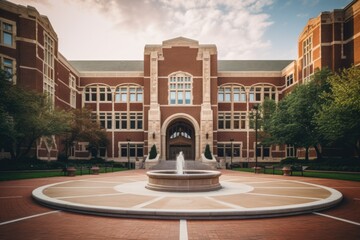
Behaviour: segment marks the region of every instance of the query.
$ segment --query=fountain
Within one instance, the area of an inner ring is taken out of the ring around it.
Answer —
[[[180,152],[176,160],[176,170],[161,170],[149,171],[147,172],[148,180],[146,187],[151,190],[161,191],[178,192],[194,192],[209,191],[213,191],[221,189],[221,186],[219,180],[221,173],[217,171],[199,170],[184,170],[185,161],[184,156],[182,152]]]

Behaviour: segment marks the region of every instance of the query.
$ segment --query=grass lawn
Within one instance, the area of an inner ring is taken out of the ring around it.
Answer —
[[[11,171],[7,172],[3,171],[4,172],[0,172],[0,181],[14,180],[23,179],[38,178],[53,177],[64,176],[64,171],[63,173],[61,169],[54,169],[56,170],[40,171],[20,171],[16,172]],[[100,168],[100,173],[110,172],[115,171],[113,172],[127,170],[127,168],[110,168],[104,169],[106,168]],[[80,171],[82,170],[78,169],[77,169],[76,175],[86,175],[90,174],[88,169]]]
[[[360,181],[360,174],[358,173],[354,173],[348,172],[350,173],[338,172],[328,172],[318,171],[320,172],[312,171],[304,171],[303,177],[325,178],[334,179],[344,180],[359,181]],[[240,171],[249,172],[253,172],[255,171],[251,168],[235,168],[232,170]],[[283,175],[282,171],[278,170],[275,170],[275,174],[278,175]],[[293,176],[301,176],[301,172],[295,172],[294,171]],[[266,174],[272,174],[272,170],[267,170]],[[260,173],[263,174],[263,171]]]

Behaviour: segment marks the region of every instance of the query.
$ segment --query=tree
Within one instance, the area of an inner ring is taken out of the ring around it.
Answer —
[[[76,109],[72,111],[71,126],[68,132],[64,135],[65,153],[67,159],[69,151],[75,142],[87,142],[89,143],[88,147],[90,152],[91,152],[92,156],[97,156],[97,153],[100,147],[105,147],[108,145],[109,141],[106,134],[105,130],[100,128],[99,124],[93,120],[91,115],[91,111],[85,108],[80,109]]]
[[[211,153],[209,144],[206,144],[204,155],[207,159],[212,159],[212,154]]]
[[[149,155],[149,159],[155,159],[157,155],[157,151],[155,143],[151,148]]]
[[[348,69],[345,69],[339,74],[334,75],[329,78],[329,87],[330,91],[323,93],[321,97],[323,98],[324,102],[316,118],[316,123],[324,138],[331,143],[341,142],[352,147],[356,152],[360,159],[360,147],[359,149],[360,136],[360,69],[354,66]]]
[[[7,73],[1,72],[0,75],[0,92],[2,93],[0,97],[0,117],[5,120],[0,122],[0,148],[4,148],[10,152],[12,159],[19,159],[27,155],[33,147],[35,147],[36,140],[42,137],[50,137],[65,132],[69,126],[69,114],[63,110],[53,108],[47,97],[45,95],[35,92],[23,89],[13,84],[9,79]]]
[[[305,158],[308,159],[308,151],[310,147],[314,147],[318,158],[321,158],[321,153],[317,145],[324,143],[324,139],[316,124],[315,117],[319,111],[324,101],[320,96],[325,92],[329,92],[329,85],[327,80],[331,73],[328,69],[323,69],[316,72],[310,83],[297,86],[293,91],[278,103],[276,109],[273,113],[269,112],[269,116],[264,123],[265,138],[265,142],[276,144],[290,144],[296,147],[304,147],[306,150],[306,154]]]

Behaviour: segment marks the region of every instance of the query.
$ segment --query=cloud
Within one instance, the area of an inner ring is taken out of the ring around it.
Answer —
[[[121,41],[147,44],[150,43],[160,43],[164,40],[175,37],[182,36],[197,40],[201,43],[214,43],[218,45],[219,58],[224,59],[248,59],[259,57],[264,50],[271,48],[271,42],[263,38],[265,32],[272,24],[269,14],[265,13],[265,9],[273,4],[272,0],[185,0],[82,0],[82,5],[86,8],[96,9],[100,13],[110,20],[113,24],[112,29],[118,32],[116,36],[121,36]]]

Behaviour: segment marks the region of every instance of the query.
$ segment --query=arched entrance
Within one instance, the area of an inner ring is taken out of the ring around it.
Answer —
[[[177,119],[170,123],[166,131],[166,145],[167,153],[166,151],[167,158],[165,159],[171,160],[175,160],[178,153],[182,151],[186,160],[195,160],[195,132],[194,128],[190,122],[184,119]]]

